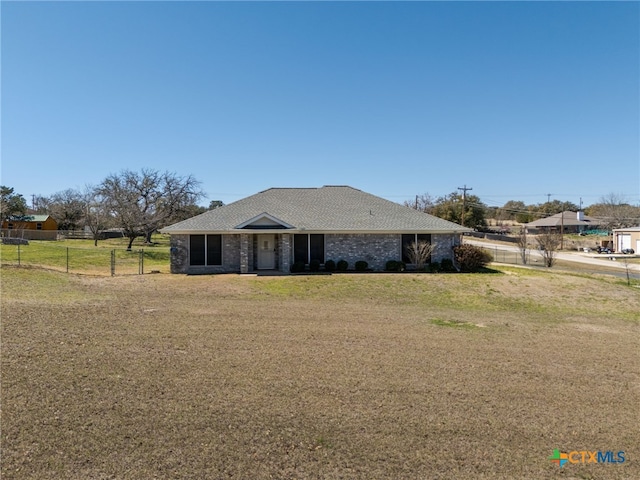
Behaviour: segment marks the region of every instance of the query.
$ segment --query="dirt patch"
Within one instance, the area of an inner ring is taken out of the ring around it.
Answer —
[[[640,441],[638,403],[639,368],[638,291],[612,283],[561,275],[382,275],[262,278],[233,276],[193,277],[162,275],[107,278],[78,277],[38,272],[5,271],[2,280],[2,479],[168,478],[556,478],[560,475],[581,478],[639,478],[640,466],[633,459]],[[562,471],[548,460],[554,450],[626,450],[628,461],[619,465],[566,465]]]

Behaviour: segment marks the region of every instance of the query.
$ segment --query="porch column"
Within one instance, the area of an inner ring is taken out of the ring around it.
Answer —
[[[243,233],[240,236],[240,273],[245,274],[249,272],[249,234]]]
[[[281,236],[281,240],[280,271],[286,273],[290,272],[291,246],[291,234],[283,233]]]

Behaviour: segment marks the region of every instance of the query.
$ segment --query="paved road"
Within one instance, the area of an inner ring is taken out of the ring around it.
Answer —
[[[625,270],[626,268],[623,262],[624,255],[612,255],[585,253],[577,252],[557,252],[556,257],[559,260],[616,269]],[[470,237],[463,237],[463,242],[488,248],[495,250],[519,253],[518,246],[507,245]],[[640,272],[640,264],[636,263],[629,263],[628,267],[630,272]],[[529,251],[532,259],[537,257],[541,260],[542,256],[537,250],[531,249]],[[617,260],[610,260],[614,258]]]

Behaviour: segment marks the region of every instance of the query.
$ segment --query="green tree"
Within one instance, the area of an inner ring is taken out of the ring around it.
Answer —
[[[429,213],[443,219],[464,225],[471,228],[479,228],[486,227],[487,223],[486,218],[486,205],[480,201],[479,197],[475,195],[467,195],[464,203],[462,195],[457,192],[438,198],[433,207]]]
[[[27,205],[26,201],[22,195],[15,193],[13,188],[4,186],[0,186],[0,222],[7,220],[9,218],[17,216],[22,217],[27,214]]]
[[[549,216],[557,214],[566,211],[578,211],[579,207],[575,204],[567,201],[563,202],[559,200],[555,200],[539,204],[535,207],[534,212],[539,217]]]
[[[533,216],[531,214],[527,205],[521,201],[510,200],[498,209],[498,218],[501,220],[514,220],[520,223],[527,223],[533,220]]]

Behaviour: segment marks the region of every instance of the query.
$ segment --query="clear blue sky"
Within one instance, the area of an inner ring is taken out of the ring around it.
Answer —
[[[349,185],[398,202],[426,192],[438,197],[466,184],[486,203],[497,206],[512,199],[534,204],[551,198],[589,204],[610,193],[624,194],[631,203],[640,203],[640,4],[636,2],[241,2],[1,2],[2,80],[2,184],[13,187],[30,202],[32,194],[46,195],[99,182],[111,173],[148,168],[195,175],[208,195],[201,203],[217,198],[227,203],[270,187]]]

